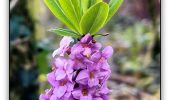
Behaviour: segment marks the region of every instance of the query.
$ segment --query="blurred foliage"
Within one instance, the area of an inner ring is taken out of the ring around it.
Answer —
[[[39,68],[40,73],[48,73],[50,69],[49,64],[47,57],[47,56],[49,52],[47,51],[43,51],[39,53],[36,55],[37,64]]]
[[[152,49],[155,44],[154,45],[155,40],[155,36],[158,35],[155,31],[153,27],[151,22],[148,20],[139,21],[129,20],[129,18],[123,18],[119,17],[119,18],[116,19],[116,18],[106,26],[107,30],[110,31],[110,34],[108,38],[106,38],[110,40],[106,42],[108,42],[112,43],[112,44],[115,49],[115,55],[114,55],[116,62],[121,66],[125,66],[121,69],[124,70],[128,70],[128,69],[133,71],[142,69],[149,65],[152,59],[153,58],[147,58],[153,56],[147,53],[150,52],[151,52]],[[122,19],[126,19],[126,21],[122,21]],[[127,22],[128,21],[130,22]],[[144,66],[141,66],[142,65]]]

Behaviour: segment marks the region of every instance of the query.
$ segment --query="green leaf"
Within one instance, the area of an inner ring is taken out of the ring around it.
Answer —
[[[60,28],[49,30],[52,32],[56,33],[57,35],[66,36],[70,36],[74,38],[79,38],[81,36],[79,34],[67,29]]]
[[[60,6],[56,0],[44,0],[45,3],[54,15],[62,22],[68,27],[72,30],[77,32],[78,31],[75,26],[74,26],[72,22],[70,22],[70,21],[65,15]]]
[[[83,12],[81,8],[81,1],[79,0],[71,0],[74,7],[74,8],[79,20],[79,22],[83,14]]]
[[[84,14],[87,10],[89,5],[89,0],[81,0],[81,7]]]
[[[101,2],[103,0],[80,0],[81,2],[81,6],[84,14],[91,6],[92,6],[97,3]]]
[[[123,2],[123,0],[110,0],[109,5],[109,13],[107,19],[105,23],[107,23],[115,13],[116,13],[120,6]]]
[[[90,0],[89,4],[90,2],[89,7],[89,8],[95,4],[103,1],[101,0]]]
[[[93,35],[94,34],[103,26],[105,22],[108,15],[109,8],[108,4],[107,4],[103,2],[100,2],[94,5],[89,9],[87,11],[82,17],[81,22],[80,20],[80,25],[81,33],[85,34],[89,33]]]
[[[72,2],[72,0],[58,0],[60,4],[63,11],[67,17],[67,18],[71,19],[70,20],[74,25],[79,32],[79,27],[80,17],[77,13],[75,7],[74,9],[75,2],[76,4],[76,1]],[[74,2],[74,6],[73,4]]]

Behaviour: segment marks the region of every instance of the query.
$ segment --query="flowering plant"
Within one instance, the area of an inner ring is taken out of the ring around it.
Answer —
[[[113,50],[111,46],[108,46],[102,49],[102,45],[93,38],[98,35],[101,36],[105,34],[97,34],[98,30],[111,18],[118,9],[123,1],[124,0],[110,0],[109,5],[101,0],[45,0],[46,4],[55,16],[70,29],[65,29],[61,28],[53,29],[51,31],[63,36],[64,36],[60,43],[60,47],[52,53],[52,58],[53,56],[52,63],[52,71],[47,76],[48,81],[51,85],[51,89],[45,91],[45,93],[40,95],[40,100],[99,100],[108,100],[108,93],[111,91],[107,87],[106,83],[109,77],[111,72],[110,67],[107,61],[111,56],[113,54]]]

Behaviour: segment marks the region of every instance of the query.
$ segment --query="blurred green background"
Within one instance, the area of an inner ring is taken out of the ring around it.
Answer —
[[[160,100],[160,68],[161,70],[160,61],[160,0],[125,0],[121,7],[116,14],[109,23],[105,25],[99,33],[110,33],[109,36],[95,38],[104,45],[103,46],[111,45],[114,49],[114,54],[109,62],[112,70],[112,74],[108,82],[109,88],[113,90],[109,96],[111,100]],[[57,27],[66,27],[58,21],[44,4],[43,0],[10,0],[10,71],[10,100],[38,100],[39,94],[43,92],[49,86],[46,80],[46,74],[51,70],[50,63],[51,55],[54,50],[58,48],[59,42],[62,37],[56,35],[48,31],[49,29]],[[107,2],[109,0],[104,0]]]

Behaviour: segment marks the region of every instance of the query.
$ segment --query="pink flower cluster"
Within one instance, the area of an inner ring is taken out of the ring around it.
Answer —
[[[64,37],[61,41],[60,46],[60,48],[55,51],[54,50],[53,56],[52,67],[53,65],[52,72],[47,75],[48,82],[50,83],[52,87],[50,90],[46,90],[45,93],[40,95],[40,100],[108,100],[108,94],[110,91],[107,87],[106,81],[107,81],[109,77],[111,72],[110,67],[107,61],[108,58],[112,56],[113,51],[112,47],[108,46],[101,50],[101,44],[96,42],[90,34],[87,34],[79,41],[71,47],[70,44],[73,40],[72,39],[68,37]]]

